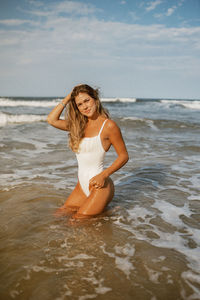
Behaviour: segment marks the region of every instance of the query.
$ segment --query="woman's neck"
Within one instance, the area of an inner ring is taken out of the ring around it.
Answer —
[[[100,116],[99,113],[96,112],[93,116],[89,117],[88,118],[88,123],[92,123],[98,120]]]

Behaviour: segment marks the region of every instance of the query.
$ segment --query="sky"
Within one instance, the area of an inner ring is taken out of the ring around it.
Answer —
[[[200,0],[154,0],[150,1],[136,0],[79,0],[75,1],[61,0],[0,0],[0,96],[31,96],[35,97],[44,96],[65,96],[76,84],[83,83],[100,88],[102,97],[118,97],[196,99],[200,99]]]

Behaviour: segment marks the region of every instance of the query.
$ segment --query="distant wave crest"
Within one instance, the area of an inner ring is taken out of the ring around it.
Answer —
[[[9,107],[23,106],[36,107],[53,107],[57,105],[61,100],[62,99],[42,100],[39,99],[35,100],[31,100],[27,98],[27,100],[20,99],[8,98],[0,97],[0,106]],[[136,99],[134,98],[102,98],[101,101],[104,102],[136,102]]]
[[[147,104],[152,102],[160,104],[166,106],[173,106],[173,105],[195,110],[199,110],[200,108],[200,100],[194,100],[162,99],[155,99],[129,98],[113,97],[111,98],[101,98],[102,103],[103,102],[112,103],[130,103]],[[54,107],[63,99],[59,98],[30,98],[0,97],[0,107],[17,107],[21,106],[30,107]]]
[[[47,117],[46,115],[38,115],[24,114],[16,115],[0,112],[0,126],[2,127],[6,125],[6,124],[19,123],[31,123],[36,122],[45,121]]]
[[[43,101],[35,100],[17,100],[6,98],[0,98],[0,106],[9,107],[23,106],[36,107],[51,107],[56,106],[59,102],[59,100],[53,100],[49,101],[47,100]]]
[[[183,107],[191,109],[199,110],[200,108],[200,101],[196,100],[161,100],[160,102],[164,104],[173,105],[171,104],[178,105],[183,106]]]

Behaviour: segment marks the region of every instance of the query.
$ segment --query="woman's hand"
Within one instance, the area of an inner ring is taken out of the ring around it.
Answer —
[[[68,125],[68,121],[66,120],[60,119],[60,117],[64,109],[69,101],[71,101],[71,93],[73,92],[70,92],[58,105],[54,108],[53,109],[49,114],[47,118],[47,122],[51,125],[59,129],[67,131],[69,130]]]
[[[63,104],[67,105],[66,104],[71,100],[71,93],[73,92],[71,92],[62,100]]]
[[[89,189],[93,187],[94,188],[102,188],[104,186],[106,178],[107,177],[103,176],[104,175],[100,173],[100,174],[97,175],[91,178],[89,182]]]

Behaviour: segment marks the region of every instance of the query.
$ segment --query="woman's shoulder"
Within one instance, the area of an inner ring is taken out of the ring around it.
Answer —
[[[106,131],[112,132],[116,132],[117,129],[117,131],[120,130],[119,127],[115,121],[111,119],[107,119],[105,125]]]
[[[116,127],[117,126],[118,127],[117,123],[113,120],[111,119],[106,119],[106,125],[110,127]]]

